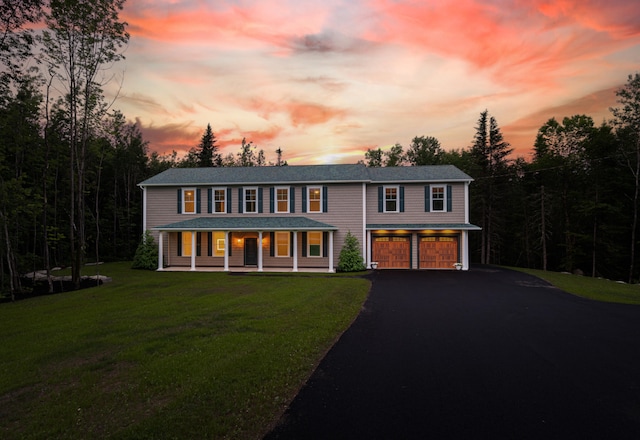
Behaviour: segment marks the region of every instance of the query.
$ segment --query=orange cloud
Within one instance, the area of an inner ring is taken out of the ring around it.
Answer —
[[[342,117],[346,114],[344,110],[334,108],[314,103],[292,102],[287,104],[285,108],[288,113],[292,123],[296,127],[300,125],[314,125],[323,124],[333,119]]]

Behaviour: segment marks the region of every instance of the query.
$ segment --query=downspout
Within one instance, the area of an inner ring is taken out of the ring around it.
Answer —
[[[143,236],[147,229],[147,196],[146,187],[142,186],[141,187],[143,194],[143,211],[142,226],[142,230]]]
[[[368,252],[369,246],[366,228],[367,218],[366,219],[367,206],[366,191],[367,187],[365,181],[362,184],[362,254],[365,259],[365,265],[367,269],[370,269],[370,256]]]

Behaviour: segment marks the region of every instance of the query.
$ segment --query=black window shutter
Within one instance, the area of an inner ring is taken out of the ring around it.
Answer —
[[[263,213],[263,189],[264,188],[260,187],[258,189],[258,213]]]
[[[328,212],[328,188],[327,186],[323,186],[322,191],[322,212]]]
[[[425,194],[424,199],[425,197],[425,209],[424,207],[425,212],[429,212],[431,211],[430,206],[430,202],[431,190],[430,185],[426,185],[424,188]]]
[[[207,191],[208,196],[207,213],[211,213],[213,212],[212,205],[213,192],[212,188],[208,188]]]
[[[294,255],[293,242],[294,236],[294,232],[290,232],[290,241],[289,245],[290,249],[290,256],[293,257]]]
[[[227,213],[232,213],[232,190],[231,188],[227,188],[226,205],[227,203]]]
[[[270,187],[270,213],[274,213],[275,211],[275,191],[274,187]]]
[[[213,254],[213,234],[210,230],[207,234],[207,254],[210,258]]]
[[[180,214],[182,213],[182,189],[177,189],[177,213]]]
[[[238,213],[242,213],[244,212],[243,201],[243,188],[238,188]]]
[[[199,189],[196,189],[196,213],[201,213],[201,189],[197,188]]]
[[[290,213],[295,213],[295,189],[294,187],[290,187],[289,193],[290,201]]]
[[[399,199],[400,197],[400,201],[399,210],[400,212],[404,212],[405,208],[404,199],[404,186],[400,186],[399,193],[400,191]]]
[[[378,212],[383,212],[384,200],[384,190],[382,186],[379,186],[378,189]]]
[[[329,236],[328,232],[324,231],[323,234],[323,244],[322,242],[323,248],[323,257],[327,257],[328,255],[328,236]]]
[[[447,193],[446,198],[447,196],[447,212],[451,212],[452,210],[452,187],[451,185],[447,185],[446,189]]]
[[[177,256],[182,256],[182,233],[183,232],[179,231],[177,237]]]
[[[307,232],[302,232],[302,240],[301,238],[302,244],[302,257],[307,257]]]
[[[270,255],[271,257],[275,256],[275,244],[276,246],[275,239],[275,232],[270,232]]]
[[[301,197],[302,203],[302,212],[305,213],[307,212],[307,188],[308,187],[304,186],[302,188],[302,199]]]
[[[229,232],[228,235],[228,243],[225,244],[226,245],[228,244],[228,256],[231,257],[232,255],[233,242],[232,237],[232,232]]]
[[[201,240],[202,242],[201,236],[201,232],[197,232],[196,241],[196,256],[201,256]]]

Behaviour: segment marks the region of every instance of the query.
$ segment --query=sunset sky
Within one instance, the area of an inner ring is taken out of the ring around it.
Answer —
[[[367,148],[387,148],[397,142],[407,148],[414,136],[435,136],[446,150],[470,146],[479,114],[487,108],[519,156],[529,157],[537,129],[552,116],[558,119],[580,113],[592,116],[597,124],[610,117],[608,108],[616,104],[615,90],[626,83],[627,76],[640,70],[640,4],[627,0],[513,0],[444,0],[420,1],[398,0],[251,0],[247,1],[183,0],[128,0],[120,18],[128,22],[131,38],[125,60],[116,66],[124,83],[111,82],[111,93],[120,88],[116,105],[131,121],[138,121],[151,150],[166,153],[175,150],[181,153],[198,144],[207,124],[211,124],[223,154],[238,152],[243,136],[265,151],[268,160],[275,161],[275,150],[281,146],[288,164],[354,163],[362,159]]]

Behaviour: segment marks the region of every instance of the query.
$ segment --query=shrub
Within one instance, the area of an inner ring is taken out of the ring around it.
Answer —
[[[136,250],[133,261],[132,266],[133,269],[137,269],[156,270],[158,266],[158,248],[154,240],[149,231],[145,231],[141,241]]]
[[[366,268],[364,264],[362,255],[360,251],[360,247],[358,239],[349,231],[346,236],[344,244],[339,256],[339,261],[337,270],[340,272],[352,272],[365,270]]]

